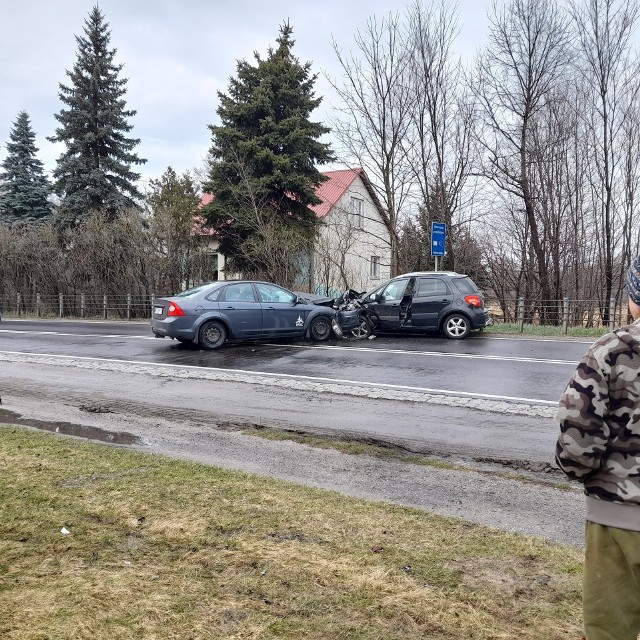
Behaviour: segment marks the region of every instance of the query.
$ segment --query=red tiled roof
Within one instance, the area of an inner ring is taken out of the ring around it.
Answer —
[[[310,207],[316,214],[318,218],[323,218],[328,214],[332,207],[336,205],[340,199],[358,175],[362,174],[362,169],[359,168],[355,169],[348,169],[323,172],[328,179],[319,185],[316,191],[316,195],[323,201],[319,204]]]
[[[365,185],[370,192],[376,203],[377,201],[361,168],[355,168],[322,172],[328,179],[321,183],[316,190],[316,194],[322,201],[320,204],[311,206],[310,209],[314,211],[318,218],[324,218],[338,202],[356,178],[360,175],[365,181]],[[200,203],[202,207],[207,205],[213,201],[214,197],[211,193],[204,193],[201,198]]]
[[[197,215],[193,217],[193,223],[191,231],[191,235],[204,236],[213,236],[217,235],[216,230],[208,226],[206,220],[203,216]],[[209,195],[205,194],[202,199],[207,195]]]

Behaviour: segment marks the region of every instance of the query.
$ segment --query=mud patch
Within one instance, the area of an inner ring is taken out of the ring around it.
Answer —
[[[78,410],[91,413],[115,413],[112,409],[103,405],[98,405],[92,404],[90,405],[80,405]]]
[[[517,471],[528,471],[536,473],[543,473],[550,474],[559,472],[558,467],[546,462],[539,462],[523,460],[504,459],[483,457],[474,457],[473,460],[480,463],[487,463],[502,466]]]
[[[447,564],[449,568],[459,572],[463,585],[475,591],[481,591],[488,588],[502,592],[510,597],[527,599],[557,590],[562,590],[565,581],[560,576],[552,576],[541,570],[542,564],[534,559],[521,558],[514,561],[512,557],[508,565],[498,558],[479,558],[464,560],[455,560]]]
[[[142,439],[130,433],[126,432],[111,431],[90,426],[58,421],[54,422],[24,418],[18,413],[0,408],[0,422],[30,427],[61,434],[95,440],[112,444],[125,445],[139,445],[143,444]]]

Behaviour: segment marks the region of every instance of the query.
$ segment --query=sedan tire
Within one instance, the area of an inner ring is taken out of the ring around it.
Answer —
[[[465,315],[455,313],[447,316],[442,326],[442,330],[447,337],[451,339],[462,339],[466,337],[470,330],[470,321]]]
[[[331,319],[327,316],[322,315],[314,318],[311,322],[309,329],[310,338],[315,341],[320,342],[328,340],[332,332]]]
[[[227,336],[227,331],[224,325],[220,321],[206,321],[201,327],[198,334],[198,341],[201,347],[207,350],[214,350],[219,348],[226,342]]]

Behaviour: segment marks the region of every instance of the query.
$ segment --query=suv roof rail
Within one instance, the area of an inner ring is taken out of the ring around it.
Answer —
[[[443,275],[456,276],[463,276],[466,274],[461,274],[456,272],[448,271],[419,271],[415,272],[411,272],[403,274],[399,274],[396,278],[402,277],[413,276]]]

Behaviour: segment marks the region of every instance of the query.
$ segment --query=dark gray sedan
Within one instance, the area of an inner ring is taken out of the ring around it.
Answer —
[[[198,344],[205,349],[218,349],[228,340],[234,341],[299,337],[308,337],[316,341],[324,341],[330,337],[337,313],[333,308],[316,304],[299,295],[272,283],[257,281],[238,280],[214,282],[193,288],[170,297],[155,298],[153,302],[151,328],[155,336],[161,338],[170,337],[184,343]]]

